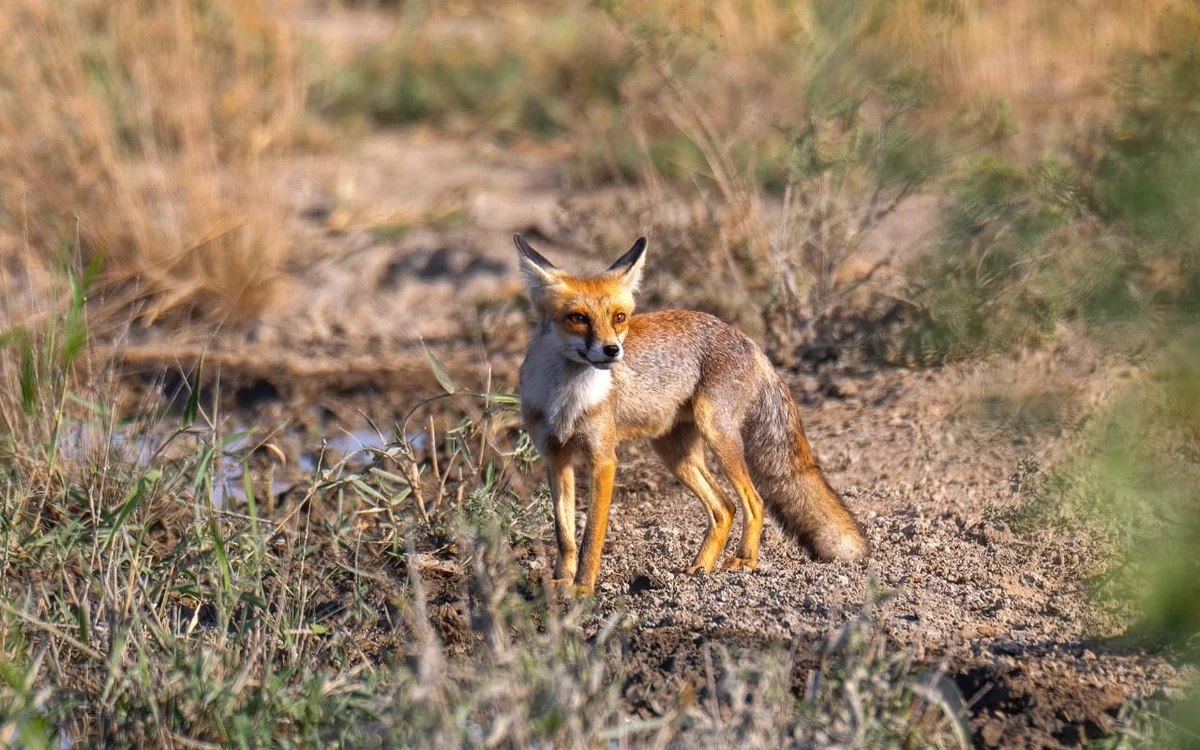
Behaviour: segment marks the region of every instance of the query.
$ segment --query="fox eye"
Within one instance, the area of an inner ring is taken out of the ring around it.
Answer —
[[[614,317],[614,324],[620,324],[624,323],[627,319],[627,315],[622,312],[618,312]]]
[[[568,315],[567,318],[570,322],[580,325],[585,325],[589,322],[587,317],[584,313],[573,312]]]

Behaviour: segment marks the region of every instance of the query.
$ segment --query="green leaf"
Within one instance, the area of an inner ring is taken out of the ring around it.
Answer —
[[[394,506],[401,502],[412,493],[412,487],[406,486],[394,495],[390,500],[390,504]]]
[[[61,367],[65,369],[73,363],[86,346],[88,337],[87,329],[82,310],[73,307],[68,311],[65,323],[62,347],[59,353],[59,362]]]
[[[161,477],[161,471],[153,470],[140,477],[133,490],[128,494],[123,502],[109,518],[110,541],[116,537],[116,533],[148,493],[148,488]]]
[[[19,690],[23,688],[24,684],[24,677],[11,663],[0,662],[0,682],[7,684],[11,688]]]
[[[441,363],[431,351],[422,339],[422,345],[425,355],[436,378],[439,384],[447,394],[454,394],[458,390],[454,383],[445,370]]]
[[[199,499],[201,493],[206,490],[210,492],[210,503],[211,501],[211,472],[216,452],[216,449],[210,445],[206,445],[203,449],[197,462],[193,476],[193,485],[196,491],[197,499]]]
[[[253,433],[253,429],[246,429],[244,430],[238,431],[224,437],[221,441],[222,448],[242,440]]]
[[[368,496],[384,502],[388,501],[386,497],[357,478],[351,479],[351,485],[363,496]]]
[[[88,291],[98,277],[102,269],[104,260],[103,255],[97,254],[91,261],[84,271],[84,274],[78,288],[80,294],[85,298]]]
[[[518,394],[500,393],[488,393],[486,398],[489,405],[516,407],[520,407],[520,398]]]
[[[59,353],[59,362],[61,367],[65,369],[76,359],[86,346],[88,335],[84,310],[86,303],[86,281],[81,281],[76,275],[73,269],[68,266],[68,277],[71,290],[71,300],[64,323],[63,341]]]
[[[390,472],[375,467],[371,467],[367,470],[371,474],[391,483],[407,486],[408,483],[406,479]]]
[[[107,674],[101,696],[101,704],[106,703],[119,682],[120,678],[123,673],[122,667],[124,650],[130,634],[129,629],[125,628],[118,631],[112,642],[107,667]]]
[[[80,641],[85,645],[90,645],[89,625],[84,608],[81,606],[75,610]]]

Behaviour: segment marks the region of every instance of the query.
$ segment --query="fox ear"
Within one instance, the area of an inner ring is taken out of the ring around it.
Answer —
[[[530,297],[536,300],[546,288],[556,282],[559,271],[552,263],[531,247],[520,234],[515,234],[513,240],[519,252],[520,266],[520,272]]]
[[[606,273],[615,275],[622,280],[631,291],[636,291],[640,283],[644,266],[644,259],[647,242],[646,237],[639,237],[630,249],[608,268]]]

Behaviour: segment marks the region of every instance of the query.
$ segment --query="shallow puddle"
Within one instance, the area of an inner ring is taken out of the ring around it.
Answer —
[[[350,430],[334,425],[323,426],[324,435],[315,438],[311,431],[300,429],[269,430],[236,424],[234,429],[215,433],[202,426],[181,430],[163,424],[135,423],[123,426],[87,421],[68,425],[61,430],[54,445],[58,460],[144,466],[203,450],[203,446],[217,444],[209,473],[212,506],[217,509],[244,508],[248,503],[248,488],[260,499],[267,493],[276,500],[297,486],[313,482],[318,474],[338,464],[353,473],[369,467],[375,454],[392,447],[391,435],[369,427]],[[429,441],[425,430],[408,433],[407,442],[413,451],[423,451]],[[254,457],[259,453],[267,455],[268,464]]]

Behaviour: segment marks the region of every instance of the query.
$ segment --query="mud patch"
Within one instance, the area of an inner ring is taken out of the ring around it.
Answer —
[[[410,281],[427,282],[448,280],[460,287],[480,277],[499,279],[512,272],[510,265],[485,256],[454,248],[440,247],[431,251],[419,251],[406,254],[387,265],[380,283],[384,287],[394,287]]]
[[[982,747],[1027,747],[1068,748],[1081,747],[1112,732],[1114,718],[1128,696],[1117,687],[1090,684],[1074,675],[1057,675],[1052,679],[1030,677],[1019,668],[1007,669],[986,664],[955,675],[955,682],[971,706],[973,740]]]

